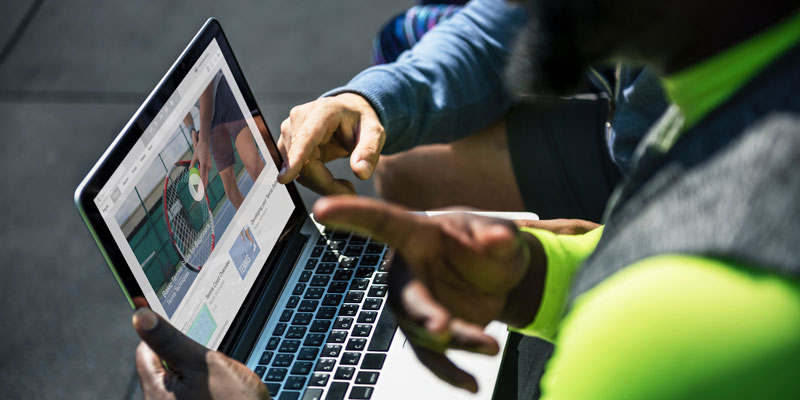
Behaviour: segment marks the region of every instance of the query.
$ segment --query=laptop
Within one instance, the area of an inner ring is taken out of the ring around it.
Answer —
[[[143,297],[152,309],[198,343],[243,362],[262,379],[275,399],[375,399],[420,396],[424,398],[491,398],[501,358],[455,352],[450,356],[478,379],[482,391],[475,396],[440,381],[416,360],[386,304],[386,279],[391,250],[371,238],[321,226],[308,213],[294,184],[281,185],[275,180],[282,161],[267,125],[217,20],[208,20],[75,191],[75,204],[132,307],[134,297]],[[486,328],[504,347],[506,335],[505,325],[495,323]],[[536,219],[534,214],[501,213],[501,217]]]

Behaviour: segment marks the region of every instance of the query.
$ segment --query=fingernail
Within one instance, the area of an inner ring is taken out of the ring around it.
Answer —
[[[462,381],[461,386],[464,389],[468,391],[473,393],[477,393],[478,391],[477,383],[473,380],[469,379]]]
[[[372,171],[372,167],[370,163],[365,160],[360,160],[357,164],[358,169],[362,171],[363,173],[370,174]]]
[[[148,309],[143,308],[136,311],[134,315],[134,324],[144,330],[149,331],[155,328],[158,322],[158,318],[156,317],[155,313]]]
[[[286,164],[283,164],[281,170],[279,172],[279,176],[283,176],[286,172],[287,171],[287,167]]]

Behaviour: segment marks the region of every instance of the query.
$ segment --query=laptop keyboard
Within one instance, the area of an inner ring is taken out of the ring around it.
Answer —
[[[396,326],[386,304],[387,284],[387,265],[390,252],[383,243],[374,241],[367,237],[340,230],[327,230],[318,239],[296,283],[292,283],[291,294],[283,309],[279,311],[279,317],[253,370],[265,383],[272,397],[279,399],[370,399],[380,375]]]

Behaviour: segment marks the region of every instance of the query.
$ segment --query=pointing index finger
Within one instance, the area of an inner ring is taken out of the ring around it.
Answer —
[[[286,169],[279,177],[279,181],[285,183],[296,178],[305,164],[310,159],[315,148],[336,130],[340,123],[340,115],[336,110],[326,107],[312,111],[299,125],[296,131],[288,132],[292,139],[286,141],[287,151],[287,156],[285,161]],[[290,129],[296,128],[291,125]]]

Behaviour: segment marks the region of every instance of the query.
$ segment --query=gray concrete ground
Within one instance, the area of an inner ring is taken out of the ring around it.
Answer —
[[[67,1],[11,0],[0,3],[0,170],[5,171],[0,202],[3,225],[0,238],[0,398],[50,399],[127,398],[138,396],[133,371],[133,353],[137,340],[129,324],[131,311],[72,204],[72,191],[208,16],[218,16],[273,132],[292,106],[313,99],[323,91],[346,82],[348,78],[369,64],[371,37],[386,19],[412,4],[410,0],[269,0],[232,2],[210,1]],[[337,163],[338,174],[346,175],[347,163]],[[369,182],[358,187],[369,194]],[[304,191],[307,202],[314,197]]]

